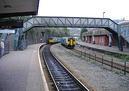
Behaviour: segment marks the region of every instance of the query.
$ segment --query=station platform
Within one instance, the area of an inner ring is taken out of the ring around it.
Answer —
[[[39,48],[41,44],[36,44],[34,45],[28,46],[28,48],[23,51],[12,51],[8,54],[4,56],[0,59],[0,91],[45,91],[44,88],[43,84],[42,75],[40,69],[40,65],[38,59],[39,61],[38,56],[38,48]]]
[[[102,50],[103,50],[115,53],[125,54],[129,55],[129,49],[127,48],[123,48],[123,51],[121,51],[117,48],[119,47],[114,46],[110,47],[101,45],[93,44],[84,42],[78,41],[78,44],[83,45],[88,47],[97,49]]]

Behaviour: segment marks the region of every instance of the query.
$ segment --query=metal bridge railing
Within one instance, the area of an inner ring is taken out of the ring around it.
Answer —
[[[125,25],[121,25],[120,32],[120,33],[124,38],[126,40],[129,42],[129,24]]]

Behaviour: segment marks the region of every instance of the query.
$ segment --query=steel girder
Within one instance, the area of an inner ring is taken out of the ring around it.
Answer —
[[[96,18],[80,17],[47,17],[35,16],[37,17],[33,17],[29,19],[24,23],[24,27],[23,30],[24,32],[28,30],[33,27],[37,26],[46,27],[67,27],[76,28],[74,27],[81,28],[109,28],[115,31],[116,33],[118,29],[117,28],[118,24],[111,20],[112,19],[106,18]]]
[[[126,41],[128,41],[129,44],[129,24],[124,24],[126,25],[120,25],[120,33]]]

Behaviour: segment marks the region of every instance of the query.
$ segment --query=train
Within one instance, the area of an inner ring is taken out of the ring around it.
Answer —
[[[76,43],[76,39],[72,37],[49,37],[47,41],[48,45],[49,44],[61,43],[61,45],[62,45],[69,49],[73,49],[75,47]]]
[[[72,37],[63,37],[60,41],[60,43],[64,46],[69,49],[73,49],[75,47],[76,43],[76,39]]]
[[[58,38],[59,37],[49,37],[47,40],[47,44],[52,44],[59,43]]]

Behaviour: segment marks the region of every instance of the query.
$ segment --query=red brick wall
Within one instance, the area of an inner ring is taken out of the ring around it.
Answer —
[[[91,36],[87,36],[87,41],[85,42],[90,43],[92,42],[92,37]]]
[[[87,40],[85,40],[86,43],[90,43],[100,45],[108,46],[109,42],[109,38],[108,35],[96,35],[94,38],[95,41],[91,41],[93,40],[92,37],[93,36],[87,36]],[[117,39],[116,41],[115,37],[112,36],[111,40],[112,38],[112,44],[110,45],[114,46],[117,46]],[[122,37],[122,43],[123,47],[128,47],[129,49],[129,43],[126,42],[128,41],[125,41]],[[86,39],[86,38],[85,37],[85,39]]]
[[[89,43],[100,45],[108,46],[109,42],[109,39],[107,35],[98,35],[94,37],[94,41],[95,39],[94,43],[92,40],[92,36],[87,36],[87,41],[84,42]],[[125,47],[129,47],[129,43],[127,43],[122,37],[122,45]],[[117,46],[117,41],[113,36],[112,39],[112,46]]]
[[[109,43],[108,38],[108,36],[106,35],[103,35],[99,36],[95,36],[94,40],[95,38],[95,44],[108,46],[108,41]],[[92,40],[92,36],[87,36],[87,41],[85,42],[90,43],[94,43]]]
[[[99,37],[97,36],[95,36],[95,44],[99,44]]]
[[[108,36],[104,35],[100,35],[102,36],[95,36],[95,44],[108,46],[108,42],[110,42],[108,40]]]

